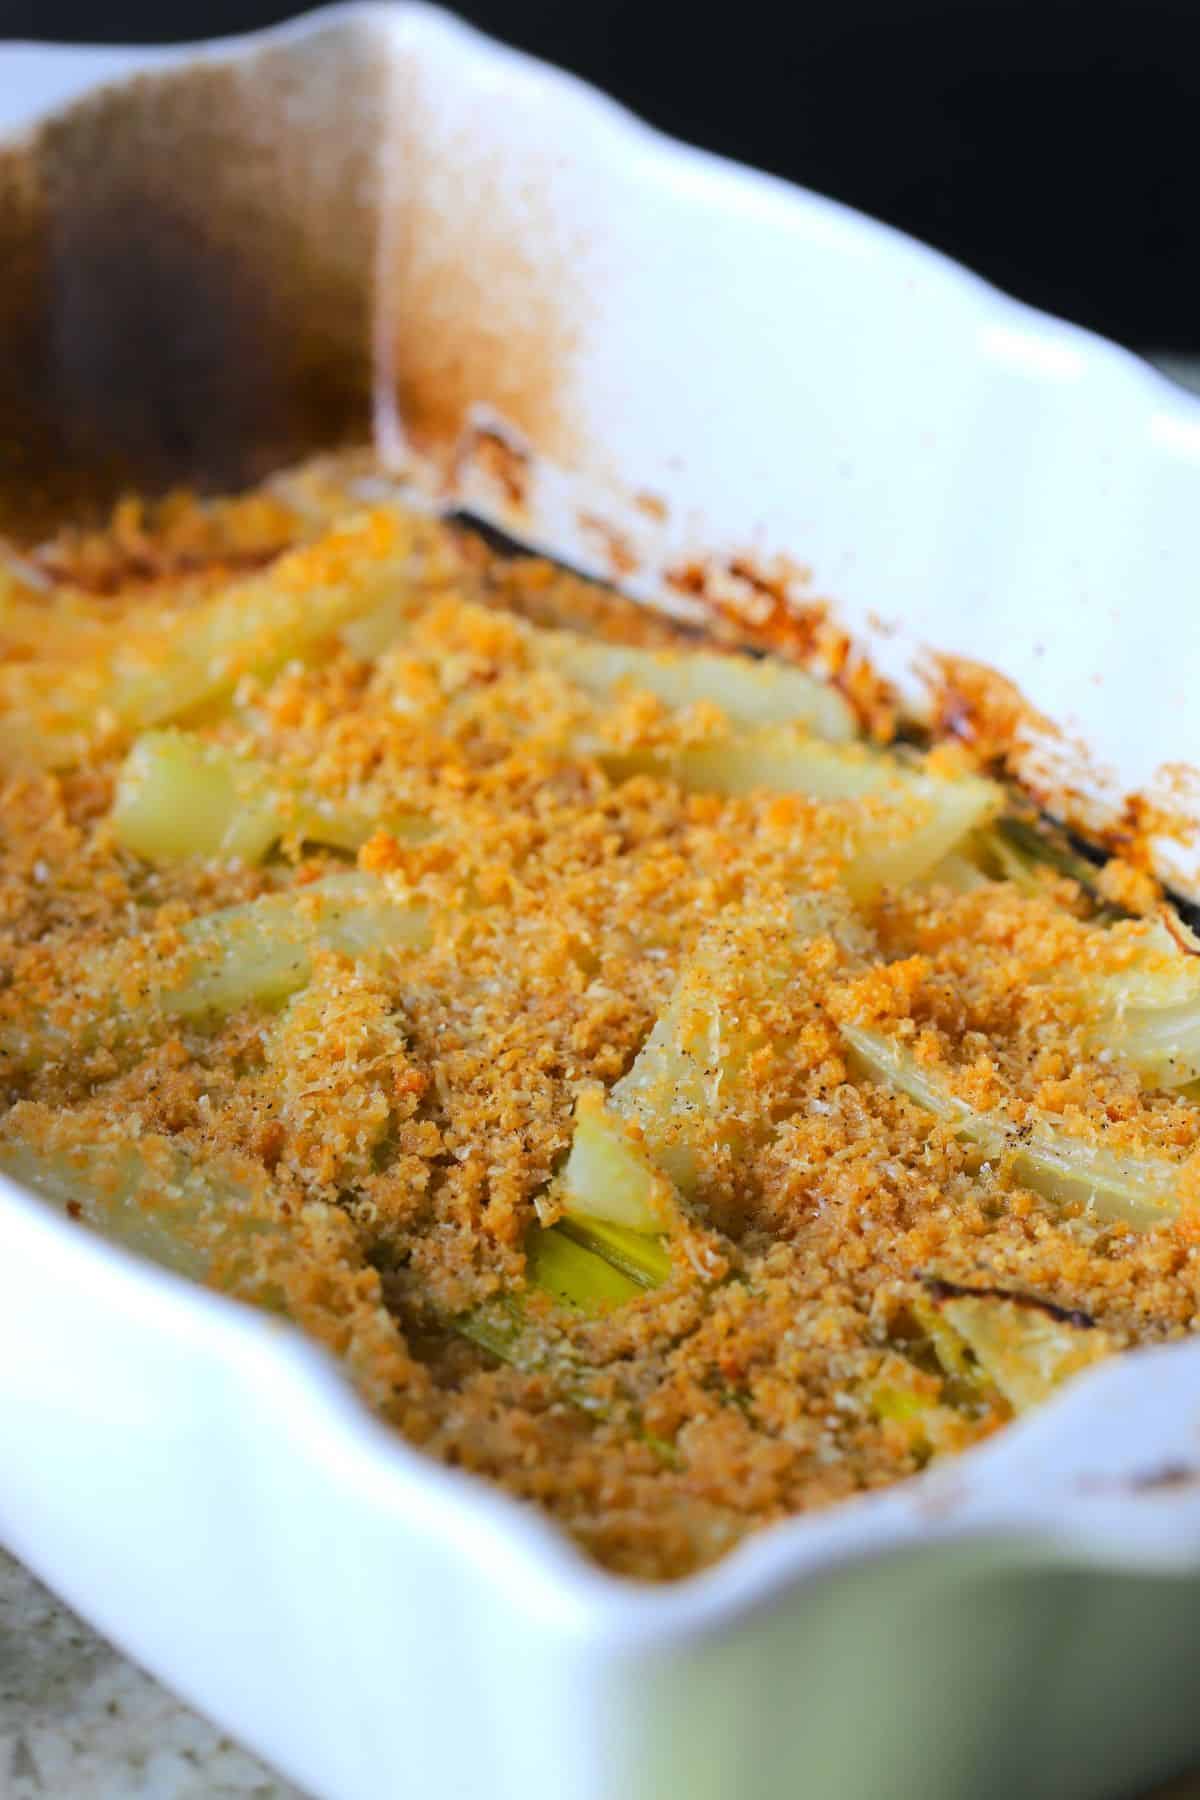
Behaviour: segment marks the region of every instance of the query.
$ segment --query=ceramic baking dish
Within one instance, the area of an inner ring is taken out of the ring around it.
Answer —
[[[256,40],[167,53],[13,47],[0,51],[0,505],[8,532],[121,483],[250,481],[294,457],[369,435],[414,495],[471,509],[663,605],[781,613],[803,638],[828,594],[836,617],[926,713],[958,691],[929,648],[1001,668],[1031,701],[1014,761],[1059,811],[1099,829],[1142,829],[1177,886],[1197,891],[1200,637],[1193,624],[1200,508],[1200,409],[1119,350],[1018,306],[932,253],[831,203],[662,140],[601,98],[422,7],[340,9]],[[765,1533],[710,1572],[663,1591],[611,1579],[505,1497],[428,1462],[366,1416],[332,1366],[288,1331],[125,1257],[5,1184],[0,1200],[0,1536],[127,1651],[320,1797],[520,1796],[520,1800],[876,1800],[880,1796],[1121,1795],[1200,1754],[1200,1346],[1141,1353],[1103,1367],[999,1440],[906,1487]]]

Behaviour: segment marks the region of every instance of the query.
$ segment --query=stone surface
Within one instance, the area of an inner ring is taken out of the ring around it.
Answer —
[[[0,1800],[260,1800],[304,1800],[303,1796],[142,1672],[74,1616],[15,1561],[0,1550]]]

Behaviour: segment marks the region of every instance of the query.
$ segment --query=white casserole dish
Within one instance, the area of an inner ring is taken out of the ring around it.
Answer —
[[[820,199],[666,142],[578,84],[490,44],[436,10],[348,8],[247,43],[174,53],[0,49],[0,127],[17,134],[100,81],[152,69],[149,79],[58,116],[0,156],[2,405],[31,453],[85,473],[106,456],[123,476],[252,475],[317,443],[322,421],[306,400],[317,369],[342,432],[363,425],[372,398],[379,443],[421,492],[470,505],[554,551],[679,605],[682,565],[741,604],[759,591],[728,575],[731,556],[755,573],[779,550],[803,556],[844,622],[922,707],[921,645],[995,664],[1069,732],[1043,784],[1072,817],[1109,821],[1172,760],[1200,765],[1200,728],[1186,703],[1200,664],[1192,618],[1200,492],[1200,407],[1114,348],[1016,305],[928,251]],[[712,1571],[667,1591],[633,1588],[589,1567],[548,1527],[493,1491],[431,1464],[369,1419],[329,1364],[288,1332],[94,1242],[6,1183],[0,1201],[0,1537],[125,1649],[320,1797],[355,1800],[398,1794],[550,1800],[875,1800],[879,1796],[1119,1795],[1200,1753],[1200,1346],[1142,1353],[1101,1369],[1002,1439],[905,1488],[766,1533]],[[1162,864],[1186,890],[1200,887],[1200,829],[1160,845]],[[1200,820],[1186,783],[1167,776],[1173,812]]]

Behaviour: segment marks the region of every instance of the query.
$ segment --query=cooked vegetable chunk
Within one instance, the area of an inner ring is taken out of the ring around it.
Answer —
[[[1160,921],[1147,930],[1136,926],[1140,944],[1130,963],[1111,974],[1085,978],[1080,986],[1095,1014],[1089,1037],[1094,1049],[1110,1052],[1135,1069],[1148,1085],[1178,1089],[1200,1078],[1200,947],[1185,946],[1186,934],[1180,924],[1171,931]]]
[[[670,1181],[653,1165],[638,1137],[621,1115],[609,1108],[598,1094],[589,1090],[577,1102],[571,1150],[562,1174],[560,1193],[567,1213],[643,1234],[657,1234],[669,1228],[676,1210],[676,1197]]]
[[[0,1052],[17,1068],[59,1056],[72,1041],[92,1045],[107,1027],[124,1036],[175,1020],[199,1022],[220,1018],[246,1005],[276,1006],[307,983],[317,953],[328,952],[355,959],[377,959],[398,951],[422,949],[431,941],[428,909],[374,877],[356,872],[338,875],[198,917],[183,927],[169,949],[152,940],[126,942],[96,958],[87,973],[87,1020],[81,1033],[74,1011],[83,995],[77,988],[68,1001],[0,1034]]]
[[[768,725],[663,751],[655,749],[614,752],[605,758],[615,773],[651,772],[670,778],[687,790],[737,796],[756,792],[793,793],[821,803],[871,802],[852,832],[853,846],[843,865],[841,882],[858,899],[868,899],[885,886],[918,881],[927,875],[999,810],[1003,795],[995,783],[973,775],[949,777],[899,763],[864,747],[825,743],[789,726]]]
[[[702,701],[718,705],[733,725],[754,730],[768,724],[802,724],[823,740],[842,743],[852,741],[858,732],[852,708],[836,688],[782,661],[698,650],[654,651],[594,642],[572,632],[539,632],[537,653],[588,692],[604,696],[624,686],[653,694],[670,707],[681,708]]]
[[[417,571],[410,537],[395,514],[381,510],[337,523],[316,543],[290,553],[265,574],[231,585],[178,620],[148,626],[140,635],[122,636],[103,655],[83,662],[16,663],[0,668],[0,704],[4,713],[0,750],[8,760],[62,767],[79,760],[97,729],[109,735],[134,733],[228,701],[244,677],[266,678],[295,658],[304,658],[335,637],[341,627],[363,618],[411,588]]]
[[[721,1144],[733,1150],[767,1128],[769,1120],[753,1121],[756,1058],[772,1050],[761,1008],[799,977],[801,947],[818,934],[859,945],[866,940],[862,929],[839,896],[798,897],[783,918],[731,919],[708,932],[686,963],[670,999],[628,1072],[615,1084],[606,1103],[589,1093],[577,1104],[575,1135],[559,1188],[566,1212],[647,1232],[667,1230],[677,1211],[677,1194],[693,1195],[703,1157]]]
[[[1005,1297],[951,1289],[943,1285],[935,1290],[935,1304],[988,1378],[1019,1414],[1046,1401],[1069,1378],[1113,1354],[1115,1346],[1109,1334],[1026,1296]]]
[[[294,1325],[333,1352],[367,1405],[425,1451],[542,1509],[607,1569],[645,1581],[691,1574],[759,1527],[880,1489],[983,1440],[1105,1355],[1194,1333],[1200,1310],[1200,946],[1158,902],[1138,836],[1098,875],[1027,800],[982,772],[1006,767],[1012,693],[974,675],[948,740],[917,753],[896,692],[828,615],[791,613],[749,575],[689,581],[686,624],[400,500],[402,478],[340,453],[236,502],[126,499],[102,532],[83,525],[0,563],[0,1187],[20,1181],[93,1230]],[[735,629],[779,655],[725,651]],[[827,687],[806,673],[810,654],[839,674]]]
[[[273,1303],[254,1256],[255,1241],[267,1233],[287,1243],[267,1186],[253,1163],[218,1159],[204,1164],[167,1136],[147,1135],[136,1143],[79,1141],[36,1108],[11,1114],[0,1144],[0,1171],[27,1186],[124,1247],[182,1275],[232,1291],[259,1304]]]
[[[1041,1118],[1020,1126],[999,1114],[976,1112],[896,1043],[853,1025],[842,1027],[848,1045],[865,1073],[902,1093],[954,1128],[957,1135],[990,1159],[1002,1159],[1014,1178],[1054,1203],[1081,1206],[1103,1219],[1120,1221],[1139,1231],[1171,1222],[1180,1207],[1180,1167],[1161,1159],[1125,1157],[1071,1137]]]
[[[117,842],[150,861],[166,865],[194,858],[236,858],[248,863],[259,863],[280,839],[303,840],[355,851],[380,827],[394,835],[416,840],[428,832],[424,822],[411,813],[381,817],[377,809],[354,803],[327,799],[293,776],[181,730],[145,733],[130,750],[120,775],[111,819]]]

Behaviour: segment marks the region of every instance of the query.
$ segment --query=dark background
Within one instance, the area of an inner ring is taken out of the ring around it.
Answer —
[[[679,135],[795,178],[884,218],[947,250],[1018,295],[1144,349],[1200,351],[1200,256],[1196,189],[1200,166],[1200,0],[808,0],[801,5],[752,0],[707,7],[612,0],[462,0],[459,10],[498,36],[571,67]],[[0,35],[149,41],[226,33],[290,15],[297,7],[264,0],[89,0],[0,0]]]

